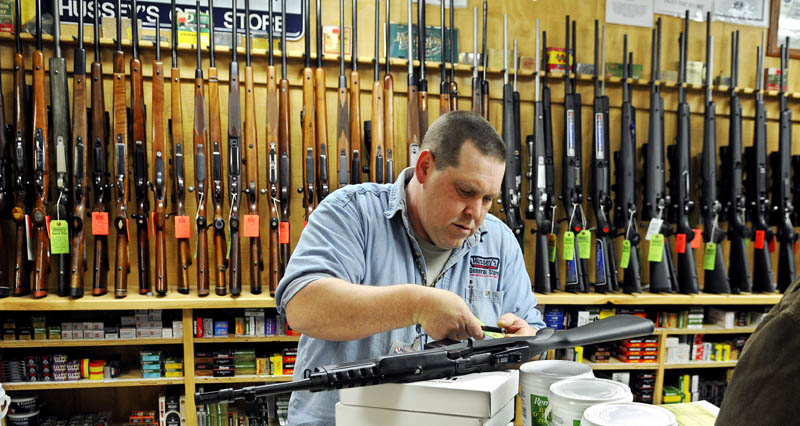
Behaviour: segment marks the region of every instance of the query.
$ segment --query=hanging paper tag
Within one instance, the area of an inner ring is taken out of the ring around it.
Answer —
[[[631,244],[629,240],[624,240],[622,244],[622,252],[620,262],[620,269],[626,269],[629,265],[630,258],[631,254]]]
[[[664,235],[659,233],[654,235],[651,239],[649,244],[649,248],[648,259],[650,262],[659,263],[662,261],[663,257]]]
[[[56,220],[51,222],[50,223],[50,238],[51,254],[69,254],[69,236],[68,229],[69,227],[67,221],[63,220]]]
[[[290,225],[288,221],[283,221],[279,223],[279,244],[289,244],[290,236],[290,230],[289,232]]]
[[[589,259],[591,256],[591,233],[588,229],[584,229],[578,233],[578,247],[579,257],[582,259]]]
[[[108,212],[92,212],[91,219],[92,235],[109,235],[109,216]]]
[[[557,253],[557,239],[555,234],[549,233],[547,236],[548,249],[549,253],[549,262],[555,262]]]
[[[682,233],[678,233],[677,235],[676,233],[676,252],[679,253],[685,253],[686,251],[686,234]]]
[[[696,249],[701,247],[703,238],[702,235],[702,230],[698,229],[693,229],[694,233],[694,236],[690,243],[690,247],[693,249]]]
[[[705,243],[704,266],[705,270],[713,271],[715,268],[716,253],[717,247],[716,243],[712,242]]]
[[[175,239],[190,239],[190,216],[175,216]]]
[[[568,231],[564,233],[563,241],[563,245],[562,256],[564,260],[570,261],[574,259],[574,232]]]
[[[755,239],[754,248],[757,249],[764,249],[765,237],[765,231],[763,230],[756,230],[755,233]]]
[[[651,219],[645,238],[647,240],[651,240],[654,236],[660,232],[661,227],[663,223],[663,219]]]
[[[250,238],[259,238],[259,215],[244,215],[243,230],[243,236]]]

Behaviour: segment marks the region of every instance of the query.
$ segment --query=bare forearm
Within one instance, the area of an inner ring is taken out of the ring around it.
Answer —
[[[415,324],[415,312],[420,286],[409,284],[382,286],[357,285],[335,278],[325,278],[313,282],[297,293],[288,303],[286,309],[287,319],[293,329],[312,337],[330,340],[349,340],[360,339],[378,333]]]

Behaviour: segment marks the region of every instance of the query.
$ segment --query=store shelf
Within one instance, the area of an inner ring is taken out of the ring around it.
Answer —
[[[250,343],[273,342],[298,342],[300,338],[299,336],[273,336],[251,337],[238,337],[233,336],[229,337],[193,338],[194,343]]]
[[[676,328],[658,328],[654,331],[658,334],[669,335],[705,334],[742,334],[753,333],[757,327],[745,327],[725,328],[714,325],[704,325],[703,327],[698,329]]]
[[[8,382],[1,384],[6,391],[37,390],[73,389],[96,388],[127,387],[177,385],[184,385],[184,377],[170,378],[160,378],[146,379],[142,378],[141,373],[137,372],[123,373],[120,378],[113,379],[95,380],[64,381],[58,382]]]
[[[620,305],[771,305],[777,303],[783,295],[778,293],[768,294],[743,294],[733,295],[707,294],[703,293],[694,295],[653,293],[646,292],[637,294],[609,293],[579,293],[556,292],[547,294],[536,293],[538,303],[542,305],[603,305],[607,304]]]
[[[252,383],[275,382],[289,382],[293,379],[291,375],[238,375],[231,377],[194,377],[195,384],[231,383]]]
[[[731,368],[736,366],[737,360],[733,360],[729,361],[695,361],[680,363],[665,363],[663,368],[668,370],[671,369],[684,369],[707,368]]]
[[[594,370],[658,370],[658,362],[648,363],[626,363],[622,362],[617,359],[612,357],[608,362],[595,363],[584,359],[583,363],[590,366]]]
[[[156,345],[177,345],[182,344],[182,338],[160,338],[146,339],[120,339],[88,340],[73,340],[69,339],[57,340],[6,340],[0,341],[0,349],[23,348],[38,348],[61,347],[74,347],[127,346]]]
[[[262,294],[256,295],[245,293],[237,297],[212,295],[201,297],[194,294],[184,295],[176,292],[170,293],[165,296],[151,296],[132,293],[123,298],[114,298],[113,291],[105,295],[96,297],[88,296],[77,299],[68,298],[52,295],[39,299],[35,299],[30,296],[20,297],[11,297],[0,300],[0,311],[60,311],[83,310],[122,310],[145,309],[183,309],[190,305],[193,309],[244,308],[275,308],[275,300],[271,296]]]

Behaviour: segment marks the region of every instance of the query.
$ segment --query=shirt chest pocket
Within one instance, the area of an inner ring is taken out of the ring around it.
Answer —
[[[494,326],[499,318],[503,314],[502,309],[504,291],[495,291],[475,286],[469,286],[464,289],[463,296],[473,314],[479,318],[484,324]]]

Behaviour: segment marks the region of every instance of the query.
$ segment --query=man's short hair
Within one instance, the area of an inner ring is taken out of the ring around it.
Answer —
[[[488,121],[479,115],[466,111],[452,111],[438,118],[428,129],[420,149],[427,149],[431,151],[435,160],[435,166],[438,171],[448,167],[457,167],[461,148],[465,143],[470,142],[485,156],[506,162],[506,147],[501,137]]]

